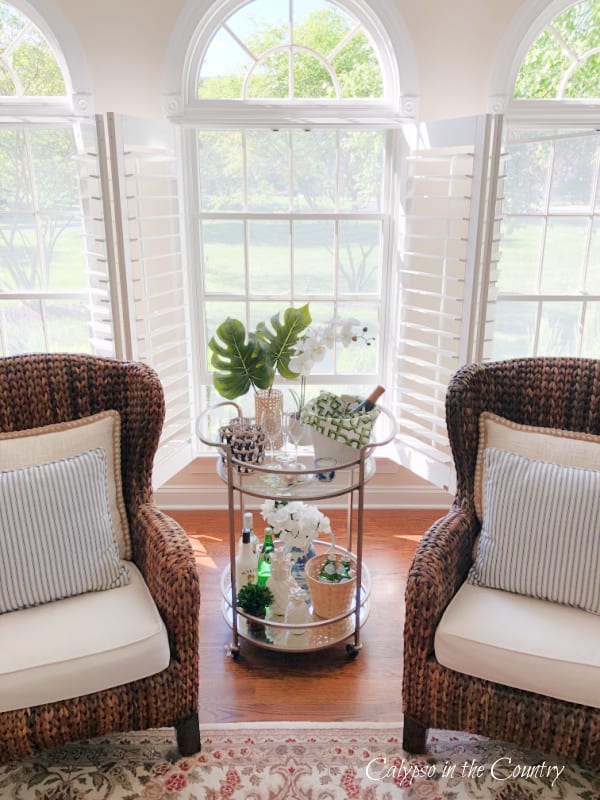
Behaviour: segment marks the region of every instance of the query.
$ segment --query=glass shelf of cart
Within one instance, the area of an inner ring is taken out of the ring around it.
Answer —
[[[305,652],[328,648],[353,636],[355,632],[355,611],[351,615],[343,619],[334,622],[321,619],[313,616],[314,621],[298,626],[291,626],[284,623],[275,624],[267,619],[264,623],[264,630],[259,633],[248,630],[248,622],[241,612],[237,612],[238,633],[241,637],[254,644],[263,648],[279,651],[292,652]],[[222,604],[223,616],[229,627],[233,629],[233,610],[229,602],[224,600]],[[361,599],[359,623],[360,627],[364,626],[369,614],[369,601]],[[301,628],[303,632],[299,634],[293,632],[293,628]]]
[[[249,466],[232,458],[232,482],[234,488],[251,496],[284,500],[310,500],[325,499],[343,495],[359,488],[360,483],[359,456],[350,466],[343,465],[335,468],[335,474],[332,480],[322,481],[318,479],[319,468],[309,464],[302,470],[293,470],[287,467],[274,469],[271,464],[253,465],[250,472],[238,471],[237,466],[243,466],[245,470]],[[364,463],[364,483],[369,482],[376,472],[376,460],[372,457],[367,457]],[[228,483],[227,461],[220,456],[217,461],[217,474],[223,482]]]
[[[331,619],[324,619],[316,615],[311,605],[309,606],[311,621],[300,625],[291,625],[280,619],[268,618],[264,621],[264,628],[260,633],[256,633],[248,628],[248,616],[242,611],[237,610],[237,625],[240,636],[256,644],[271,650],[284,650],[290,652],[298,652],[323,649],[343,641],[354,634],[356,629],[356,592],[350,608],[342,614]],[[369,599],[371,595],[371,577],[364,560],[361,566],[359,628],[364,625],[369,615]],[[230,566],[223,570],[221,578],[222,613],[229,627],[233,629],[233,615]],[[327,542],[317,539],[314,543],[317,553],[332,549],[344,556],[353,555],[350,551],[340,545],[332,546]],[[263,622],[252,616],[251,621]],[[296,630],[303,631],[296,634]]]
[[[316,615],[311,605],[309,606],[311,621],[297,625],[292,625],[278,618],[266,618],[262,631],[258,632],[249,629],[248,620],[261,623],[264,621],[247,615],[241,610],[237,610],[237,619],[238,633],[244,638],[264,648],[294,652],[298,652],[322,649],[343,641],[355,633],[356,625],[356,593],[350,608],[342,614],[330,619],[324,619]],[[371,578],[364,561],[361,566],[361,582],[359,602],[359,628],[364,625],[369,615],[370,608]],[[229,627],[233,628],[232,591],[230,575],[230,567],[225,567],[221,577],[222,613]],[[317,539],[314,544],[318,550],[331,549],[343,555],[352,555],[348,550],[338,545],[332,546]]]

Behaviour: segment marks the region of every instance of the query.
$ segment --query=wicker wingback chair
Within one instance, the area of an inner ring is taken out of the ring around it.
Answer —
[[[121,417],[121,452],[123,491],[132,542],[132,559],[142,574],[167,629],[171,659],[166,670],[137,681],[80,697],[0,714],[0,760],[13,759],[67,742],[114,732],[174,725],[181,753],[190,754],[200,750],[198,715],[198,622],[200,598],[198,576],[190,543],[182,529],[154,505],[151,481],[153,460],[163,423],[164,403],[162,387],[156,374],[143,364],[84,355],[40,354],[0,358],[0,431],[17,431],[80,418],[108,409],[116,409]]]
[[[447,426],[457,474],[457,493],[450,511],[427,531],[417,549],[407,580],[404,648],[403,705],[405,715],[404,748],[411,753],[425,752],[427,728],[467,731],[535,748],[600,767],[600,710],[482,680],[444,667],[434,657],[434,635],[441,616],[467,575],[472,562],[473,543],[480,527],[474,510],[474,478],[478,439],[478,418],[486,410],[522,424],[549,427],[600,434],[600,361],[569,358],[534,358],[468,365],[459,370],[449,384],[446,402]]]

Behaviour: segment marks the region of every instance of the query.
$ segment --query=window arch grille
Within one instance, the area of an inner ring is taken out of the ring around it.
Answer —
[[[24,97],[63,96],[67,94],[65,77],[53,48],[37,25],[21,11],[3,1],[0,5],[0,97]]]
[[[600,100],[600,2],[596,0],[585,0],[569,7],[555,17],[544,29],[530,46],[517,74],[513,93],[514,99],[585,99]]]
[[[496,358],[533,355],[564,355],[600,358],[600,132],[589,111],[600,106],[600,0],[583,0],[560,11],[547,23],[529,47],[516,73],[505,136],[507,151],[502,230],[492,355]]]
[[[232,13],[212,37],[200,64],[197,92],[197,98],[281,99],[381,97],[383,93],[382,73],[376,50],[361,23],[340,7],[330,2],[314,3],[288,2],[275,11],[272,3],[265,5],[264,0],[253,0]]]

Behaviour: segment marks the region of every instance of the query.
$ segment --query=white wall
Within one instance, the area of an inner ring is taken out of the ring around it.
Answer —
[[[162,100],[165,56],[170,36],[178,16],[186,5],[186,0],[54,0],[73,26],[89,66],[97,112],[114,111],[140,116],[159,118],[163,116]],[[488,89],[495,54],[511,18],[523,3],[519,0],[395,0],[413,42],[417,59],[421,118],[428,119],[465,115],[487,111]],[[43,11],[44,0],[32,0]]]

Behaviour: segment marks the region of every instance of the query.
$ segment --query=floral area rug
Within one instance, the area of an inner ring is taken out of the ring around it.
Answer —
[[[442,800],[600,800],[600,774],[530,751],[464,734],[433,732],[429,739],[429,751],[425,756],[409,757],[401,748],[401,726],[362,723],[319,725],[312,723],[261,723],[238,725],[215,725],[202,729],[202,752],[192,757],[178,758],[172,730],[168,729],[98,738],[46,752],[18,763],[0,765],[0,800],[214,800],[392,800],[396,798]]]

